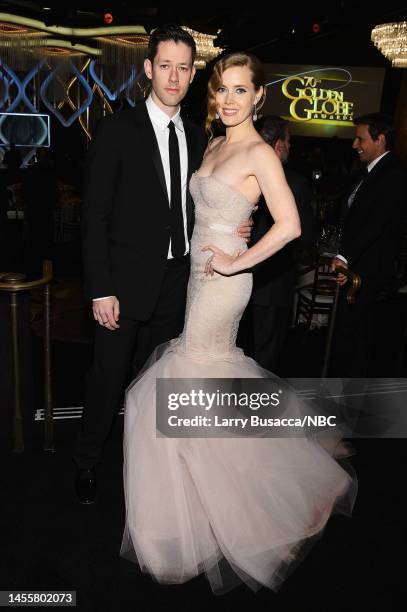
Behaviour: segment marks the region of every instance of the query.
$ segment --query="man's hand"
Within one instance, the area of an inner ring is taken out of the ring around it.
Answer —
[[[332,260],[331,270],[333,271],[338,267],[344,267],[342,268],[348,269],[348,264],[343,261],[343,260],[336,258]],[[337,283],[342,286],[342,285],[346,284],[348,278],[346,275],[342,273],[338,273],[337,279]]]
[[[253,220],[251,216],[247,221],[242,222],[237,229],[237,233],[239,237],[245,239],[245,240],[247,244],[250,240],[252,231],[253,224]],[[253,213],[257,210],[258,206],[254,206]]]
[[[94,318],[100,325],[112,331],[119,328],[118,322],[120,313],[119,306],[119,302],[115,296],[93,301],[92,307]]]

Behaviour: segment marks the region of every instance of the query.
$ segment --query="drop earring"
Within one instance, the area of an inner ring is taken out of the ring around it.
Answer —
[[[216,112],[215,115],[215,119],[219,120],[218,119],[220,118],[218,112]]]
[[[257,114],[256,104],[254,104],[253,107],[253,121],[256,121],[258,117]]]

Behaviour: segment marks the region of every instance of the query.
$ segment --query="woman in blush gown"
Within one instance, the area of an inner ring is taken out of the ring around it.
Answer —
[[[195,204],[195,225],[191,245],[191,266],[184,331],[179,337],[157,348],[141,373],[127,390],[124,433],[124,482],[126,505],[126,522],[121,551],[122,556],[134,561],[161,584],[182,583],[205,572],[214,592],[223,592],[241,580],[254,589],[265,586],[276,590],[292,565],[322,531],[333,511],[351,513],[356,493],[356,481],[337,462],[334,452],[314,438],[217,437],[187,438],[156,437],[156,379],[277,378],[242,353],[235,343],[238,325],[252,290],[251,268],[277,251],[300,234],[300,224],[293,196],[287,185],[281,165],[272,148],[261,139],[253,126],[253,114],[264,98],[261,64],[253,55],[235,53],[218,61],[209,82],[207,130],[211,133],[212,120],[223,121],[227,136],[211,139],[200,169],[191,177],[190,188]],[[269,232],[250,250],[235,230],[250,214],[262,193],[275,221]]]

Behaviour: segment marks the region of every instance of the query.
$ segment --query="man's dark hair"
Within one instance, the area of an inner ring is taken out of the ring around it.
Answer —
[[[289,121],[279,116],[271,115],[263,117],[256,122],[256,129],[265,141],[274,148],[277,141],[280,140],[284,140],[286,136],[286,131],[289,124]]]
[[[196,56],[196,46],[193,37],[186,31],[176,24],[165,24],[157,27],[150,35],[149,43],[146,58],[150,60],[152,64],[157,53],[159,43],[172,40],[177,43],[182,42],[191,48],[192,58],[192,66]]]
[[[373,140],[377,140],[380,134],[384,134],[386,145],[386,150],[390,150],[393,148],[395,137],[395,133],[391,116],[381,113],[373,113],[361,116],[354,119],[354,125],[367,125],[370,136]]]

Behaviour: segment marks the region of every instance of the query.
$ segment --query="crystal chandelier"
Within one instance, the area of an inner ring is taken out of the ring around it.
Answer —
[[[401,22],[387,23],[376,26],[371,32],[371,39],[375,45],[381,52],[384,56],[392,62],[392,66],[402,68],[407,66],[407,21]]]
[[[70,60],[80,57],[93,57],[103,63],[114,66],[121,72],[122,66],[135,65],[141,69],[148,46],[149,37],[143,25],[133,25],[84,28],[74,28],[57,25],[48,26],[45,22],[20,15],[0,12],[0,66],[3,61],[17,69],[24,70],[29,69],[40,59],[48,57]],[[199,69],[205,68],[206,63],[217,57],[224,49],[214,45],[216,35],[205,34],[186,27],[184,29],[192,35],[195,41],[197,50],[195,67]]]
[[[206,64],[218,56],[223,50],[223,48],[215,46],[214,43],[216,36],[199,32],[183,26],[184,30],[191,34],[195,41],[196,45],[196,55],[195,66],[197,69],[201,69],[205,68]]]

